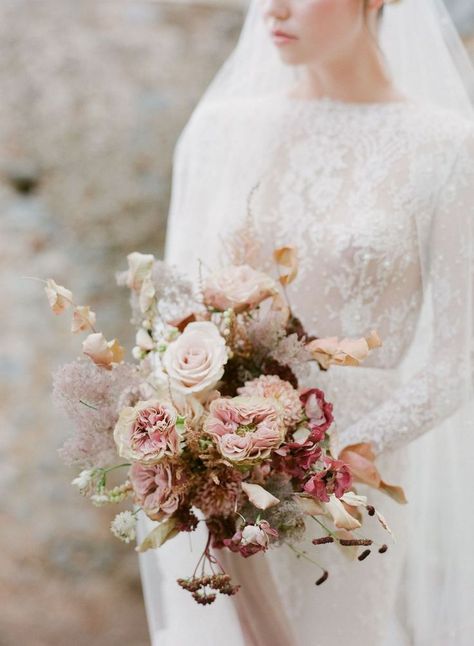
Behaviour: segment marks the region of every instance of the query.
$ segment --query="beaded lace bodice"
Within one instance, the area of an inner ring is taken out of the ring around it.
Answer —
[[[268,258],[275,246],[295,244],[299,259],[299,278],[287,289],[291,304],[309,332],[318,336],[363,336],[375,328],[384,344],[359,369],[330,368],[331,377],[323,375],[334,399],[339,395],[330,389],[337,380],[344,386],[344,397],[335,407],[342,445],[371,440],[377,452],[398,447],[422,434],[454,409],[469,361],[463,362],[470,327],[465,317],[465,290],[471,289],[465,267],[470,251],[464,243],[463,230],[472,219],[465,212],[474,210],[474,125],[455,114],[409,100],[390,103],[353,104],[326,98],[310,101],[271,95],[233,108],[232,116],[218,105],[200,114],[191,130],[201,141],[201,179],[205,186],[206,160],[213,162],[213,146],[227,135],[230,153],[243,160],[241,176],[225,179],[225,169],[215,189],[227,198],[226,221],[211,209],[206,226],[202,221],[199,234],[208,240],[231,229],[247,211],[243,196],[258,182],[250,207]],[[433,315],[432,336],[424,362],[420,359],[416,374],[401,383],[399,368],[412,343],[422,311],[428,301]],[[181,258],[194,255],[181,247]],[[199,210],[199,190],[195,193]]]

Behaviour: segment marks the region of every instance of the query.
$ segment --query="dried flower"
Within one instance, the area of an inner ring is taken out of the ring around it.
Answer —
[[[193,505],[197,507],[207,516],[217,515],[228,516],[233,514],[241,495],[241,483],[242,477],[240,473],[232,469],[227,468],[218,473],[217,482],[209,477],[200,485],[193,497]]]

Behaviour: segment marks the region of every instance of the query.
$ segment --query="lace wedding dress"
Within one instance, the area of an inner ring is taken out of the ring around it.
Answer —
[[[195,275],[201,258],[204,270],[222,259],[222,238],[244,222],[252,189],[250,207],[257,236],[263,244],[262,259],[276,247],[289,244],[298,248],[299,276],[288,289],[289,301],[308,332],[318,336],[361,337],[375,328],[384,342],[360,368],[332,367],[326,373],[315,370],[303,385],[319,386],[333,404],[340,447],[359,442],[372,442],[378,457],[377,464],[386,480],[404,486],[408,497],[433,483],[408,480],[415,439],[419,456],[432,447],[435,434],[442,443],[443,423],[457,408],[464,382],[467,323],[459,314],[461,301],[470,295],[465,260],[472,250],[466,247],[469,236],[463,235],[466,211],[473,208],[474,180],[474,125],[456,114],[410,99],[389,103],[356,104],[329,99],[303,100],[272,94],[251,101],[211,103],[192,118],[183,139],[192,139],[195,158],[183,160],[177,155],[175,172],[193,195],[193,211],[179,220],[180,203],[174,198],[167,243],[167,259]],[[200,552],[201,532],[177,537],[158,550],[142,555],[141,566],[154,646],[242,646],[293,646],[349,643],[355,646],[403,646],[428,644],[403,618],[412,599],[406,589],[408,546],[421,536],[424,510],[399,505],[375,491],[369,495],[388,520],[397,539],[393,545],[376,522],[367,524],[367,534],[391,545],[386,555],[374,552],[364,561],[350,560],[334,544],[315,549],[310,540],[321,534],[313,520],[299,548],[329,569],[329,580],[318,588],[314,584],[321,571],[286,547],[247,559],[231,554],[223,555],[235,579],[245,585],[235,598],[220,598],[209,608],[198,607],[174,580],[187,574]],[[229,134],[229,123],[233,127],[228,154],[241,161],[242,173],[231,176],[224,165],[217,176],[209,177],[215,142]],[[433,587],[441,573],[436,562],[436,537],[420,548],[430,563]],[[464,643],[441,630],[430,646]],[[273,266],[262,261],[262,267],[274,272]]]

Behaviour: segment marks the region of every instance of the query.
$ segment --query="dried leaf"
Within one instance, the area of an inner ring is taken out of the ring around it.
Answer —
[[[97,365],[106,369],[111,369],[113,363],[118,363],[123,360],[124,355],[124,351],[116,339],[108,342],[107,341],[102,333],[93,333],[88,336],[83,343],[83,352]]]
[[[351,530],[356,529],[361,527],[361,523],[348,512],[341,501],[333,494],[331,494],[329,502],[323,503],[326,510],[331,516],[337,528]]]
[[[136,551],[141,553],[150,549],[154,549],[158,548],[181,532],[176,527],[177,521],[170,517],[169,519],[161,523],[150,532],[145,538],[140,545],[135,548]]]
[[[279,280],[282,285],[285,286],[291,283],[296,278],[298,267],[296,251],[295,247],[291,246],[284,246],[274,250],[274,260],[279,264],[289,269],[288,273],[280,276]]]
[[[56,314],[60,314],[72,304],[73,295],[71,291],[62,286],[57,284],[53,279],[48,279],[45,288],[45,290],[51,310]]]
[[[260,485],[243,482],[242,485],[242,489],[246,494],[253,505],[259,509],[265,510],[266,509],[279,504],[280,500],[274,496]]]
[[[336,337],[328,337],[311,340],[307,345],[307,348],[310,352],[315,360],[319,362],[326,370],[331,364],[338,365],[359,366],[367,357],[372,349],[382,346],[381,341],[376,332],[372,331],[368,337],[364,337],[357,339],[344,338],[340,340]]]
[[[407,504],[408,502],[404,491],[402,487],[394,485],[390,485],[382,480],[379,487],[381,491],[382,491],[392,498],[400,504]]]
[[[386,520],[384,516],[379,512],[375,508],[375,512],[376,516],[380,523],[387,532],[395,539],[394,535],[392,531],[388,525]]]

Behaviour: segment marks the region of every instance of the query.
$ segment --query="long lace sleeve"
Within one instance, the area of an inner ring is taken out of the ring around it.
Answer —
[[[430,221],[418,225],[421,239],[420,246],[421,264],[423,268],[424,299],[429,299],[430,314],[428,355],[419,369],[395,390],[393,394],[357,421],[340,431],[340,448],[360,442],[371,442],[376,453],[397,448],[415,439],[447,418],[472,397],[473,293],[474,179],[474,129],[470,125],[464,134],[446,179],[440,189],[438,199]]]

